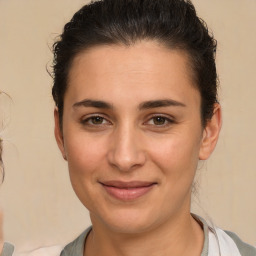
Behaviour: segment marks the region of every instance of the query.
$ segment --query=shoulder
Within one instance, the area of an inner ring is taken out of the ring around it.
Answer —
[[[242,241],[235,233],[228,231],[223,231],[230,237],[231,237],[234,242],[238,248],[241,255],[242,256],[256,256],[256,248]]]
[[[3,246],[3,249],[1,254],[0,255],[3,256],[12,256],[14,251],[14,246],[12,244],[8,243],[5,242]]]
[[[61,251],[63,248],[62,246],[56,245],[57,246],[44,247],[36,249],[32,251],[19,253],[14,255],[21,256],[59,256]]]
[[[256,256],[256,248],[242,241],[235,233],[228,231],[223,230],[214,225],[211,221],[207,221],[202,218],[198,216],[193,214],[193,217],[198,220],[203,224],[205,236],[205,240],[204,249],[201,256],[216,256],[216,252],[219,252],[218,255],[227,256]]]
[[[61,253],[61,256],[68,256],[70,255],[83,256],[84,246],[85,241],[87,236],[91,230],[92,228],[93,227],[89,227],[79,236],[72,242],[65,246]]]
[[[256,256],[256,248],[244,242],[234,233],[229,231],[225,231],[219,228],[215,227],[213,232],[216,237],[219,249],[221,253],[221,255],[227,256],[231,255],[238,256]],[[214,235],[210,235],[211,238]],[[213,241],[215,239],[209,239]]]

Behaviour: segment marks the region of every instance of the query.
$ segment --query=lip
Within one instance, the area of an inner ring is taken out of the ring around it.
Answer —
[[[135,181],[125,182],[112,180],[114,181],[108,181],[100,182],[100,183],[108,194],[113,197],[119,200],[126,201],[131,201],[137,199],[150,192],[156,184],[155,182]]]

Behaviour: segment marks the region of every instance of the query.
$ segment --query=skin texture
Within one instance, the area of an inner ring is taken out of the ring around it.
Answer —
[[[74,60],[70,71],[68,87],[64,100],[63,131],[59,129],[58,109],[55,110],[55,136],[63,157],[68,161],[71,183],[78,197],[89,211],[93,225],[93,230],[88,237],[84,255],[200,255],[203,244],[203,233],[201,227],[190,215],[191,189],[199,159],[204,160],[208,158],[216,145],[221,125],[221,115],[220,106],[216,104],[212,120],[203,129],[200,118],[200,95],[194,84],[188,66],[188,58],[184,52],[168,49],[155,42],[144,41],[131,46],[99,46],[80,53]],[[102,184],[113,180],[125,182],[138,181],[153,184],[147,193],[133,200],[120,200],[110,195]]]

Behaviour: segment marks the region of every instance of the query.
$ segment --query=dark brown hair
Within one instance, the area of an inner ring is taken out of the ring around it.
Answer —
[[[85,49],[98,45],[112,45],[116,44],[131,45],[141,40],[154,40],[159,42],[171,49],[180,49],[185,51],[189,54],[190,65],[197,88],[201,95],[201,117],[203,127],[211,118],[213,113],[215,101],[217,103],[217,78],[215,62],[216,41],[209,32],[205,22],[198,17],[191,1],[187,0],[102,0],[95,1],[81,8],[65,26],[63,32],[60,36],[59,40],[53,46],[54,59],[53,64],[53,72],[54,84],[52,90],[52,94],[59,111],[60,123],[62,123],[64,96],[67,88],[69,71],[75,56]]]

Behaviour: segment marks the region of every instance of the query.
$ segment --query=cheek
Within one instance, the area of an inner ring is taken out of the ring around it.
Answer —
[[[79,180],[82,182],[90,181],[94,178],[95,172],[101,169],[101,165],[103,164],[104,158],[106,154],[105,153],[104,141],[99,142],[99,140],[95,140],[83,134],[81,136],[77,135],[78,136],[72,136],[72,138],[67,138],[65,146],[70,174],[72,180]]]
[[[193,179],[197,166],[198,161],[198,157],[200,145],[200,138],[199,136],[192,138],[191,134],[185,135],[187,134],[182,132],[180,133],[172,134],[160,139],[152,140],[150,141],[148,146],[149,150],[150,158],[154,164],[158,166],[162,171],[165,177],[171,177],[171,182],[175,182],[178,180]]]
[[[93,211],[94,208],[97,207],[97,200],[92,200],[99,197],[97,188],[98,186],[97,180],[98,181],[99,174],[103,172],[107,168],[104,168],[104,158],[105,154],[104,150],[103,141],[100,145],[96,141],[86,137],[84,135],[80,136],[74,136],[67,138],[65,146],[67,157],[70,179],[73,188],[77,196],[84,205],[89,211]]]

